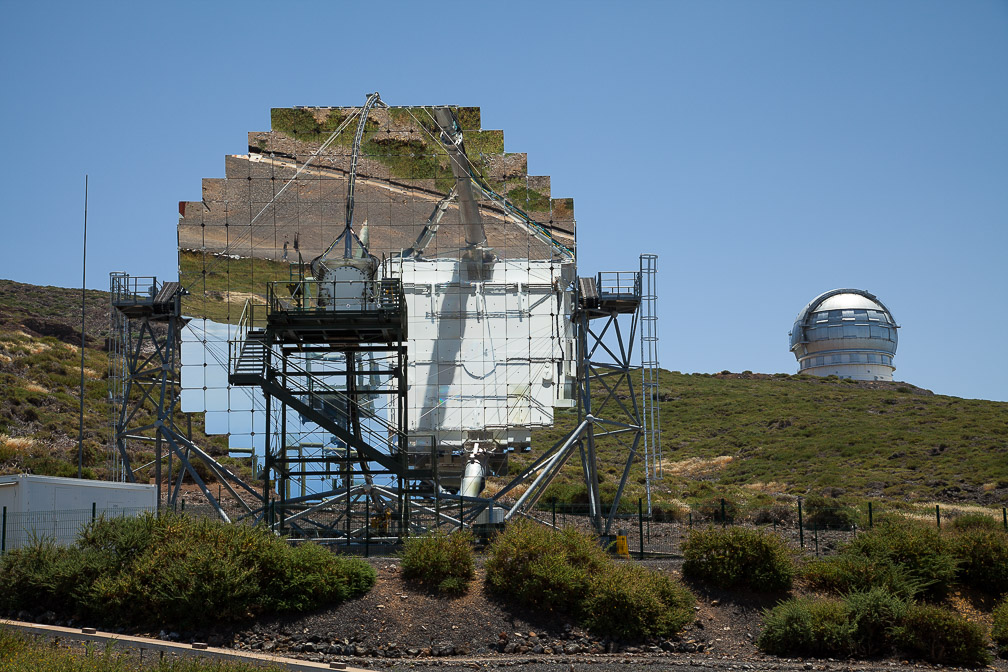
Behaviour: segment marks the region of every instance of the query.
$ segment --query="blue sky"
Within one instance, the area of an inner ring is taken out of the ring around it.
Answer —
[[[223,176],[225,154],[245,152],[247,130],[268,130],[271,106],[359,104],[376,89],[388,103],[480,105],[484,128],[504,128],[507,151],[528,151],[530,174],[552,175],[553,195],[575,197],[581,273],[636,268],[639,252],[659,253],[661,364],[677,371],[795,371],[786,336],[796,314],[812,297],[834,287],[855,286],[879,295],[902,325],[896,377],[943,394],[1008,401],[1008,21],[1008,3],[992,1],[823,2],[525,3],[5,3],[0,35],[0,121],[5,132],[2,186],[0,277],[38,284],[79,287],[84,174],[90,174],[88,287],[107,288],[110,270],[175,278],[177,201],[199,198],[201,177]]]

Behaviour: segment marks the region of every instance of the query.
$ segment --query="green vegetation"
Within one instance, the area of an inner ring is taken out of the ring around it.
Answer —
[[[805,576],[813,586],[842,594],[852,590],[866,590],[880,586],[904,597],[922,597],[933,600],[940,600],[945,596],[955,581],[957,561],[950,548],[949,541],[936,530],[921,524],[905,522],[898,524],[885,524],[858,536],[845,545],[837,555],[809,563],[805,570]]]
[[[1008,592],[1008,533],[996,527],[971,527],[956,532],[949,540],[951,551],[957,562],[957,578],[960,583],[995,596]]]
[[[0,584],[6,587],[0,598],[0,610],[51,610],[63,616],[98,619],[108,623],[157,626],[168,625],[190,626],[240,620],[264,613],[303,612],[356,597],[368,591],[376,580],[374,570],[363,560],[338,556],[319,546],[308,544],[292,547],[266,529],[170,515],[98,520],[83,531],[78,543],[68,548],[55,547],[48,539],[7,553],[0,562]]]
[[[850,594],[846,599],[792,598],[765,612],[763,630],[757,642],[758,647],[765,652],[781,656],[845,657],[855,655],[864,657],[889,654],[895,649],[912,658],[945,665],[979,666],[987,663],[986,634],[982,627],[965,619],[954,612],[931,605],[909,604],[880,588],[865,593]]]
[[[147,660],[142,662],[126,648],[120,648],[115,643],[102,647],[93,645],[83,646],[50,643],[34,637],[29,637],[0,626],[0,672],[281,672],[282,668],[278,666],[265,667],[243,663],[232,663],[196,658],[160,658],[156,656],[147,656]]]
[[[320,122],[312,110],[300,108],[272,108],[271,113],[271,124],[273,129],[302,142],[320,144],[326,141],[333,132],[337,130],[349,115],[338,109],[329,110]],[[357,121],[349,123],[333,142],[345,146],[352,145],[357,129]],[[378,129],[378,123],[370,117],[365,125],[365,134],[372,133]]]
[[[909,607],[901,625],[895,634],[895,646],[911,657],[942,665],[954,665],[977,667],[989,663],[989,655],[986,649],[986,632],[982,626],[968,621],[955,612],[932,605],[913,604]]]
[[[781,504],[794,508],[795,496],[826,495],[862,528],[868,527],[866,499],[875,499],[875,522],[885,510],[910,509],[929,502],[932,519],[935,501],[1003,502],[1008,495],[1008,403],[933,395],[904,384],[870,384],[782,374],[684,374],[661,371],[659,392],[663,446],[662,480],[652,483],[652,502],[664,510],[725,497],[736,504],[740,515]],[[533,431],[532,452],[510,456],[509,470],[514,474],[574,427],[574,411],[557,411],[555,428]],[[610,440],[597,442],[603,500],[612,501],[627,451]],[[585,501],[579,464],[570,463],[542,498],[570,502]],[[634,462],[623,498],[645,497],[643,464]],[[622,421],[611,404],[606,409],[613,420]],[[955,509],[943,506],[943,518]]]
[[[182,299],[182,315],[208,318],[220,323],[238,323],[247,299],[254,305],[254,313],[257,324],[265,322],[267,283],[277,281],[286,281],[296,277],[296,265],[263,259],[248,257],[236,259],[215,256],[194,251],[179,251],[179,271],[180,283],[191,293]]]
[[[526,211],[548,212],[550,208],[550,199],[545,195],[533,189],[530,189],[526,186],[518,186],[508,190],[506,195],[509,201],[519,208]]]
[[[998,655],[1002,657],[1008,658],[1008,596],[1000,602],[993,612],[992,637],[994,642],[997,647]]]
[[[77,475],[77,440],[79,429],[81,366],[80,335],[80,290],[45,288],[0,280],[0,474],[23,473],[69,477]],[[109,334],[109,299],[107,293],[88,290],[86,296],[84,370],[83,475],[87,478],[107,478],[109,421],[108,392],[109,361],[104,342]],[[193,440],[213,455],[222,455],[227,449],[227,437],[209,437],[203,433],[202,416],[193,416]],[[144,464],[153,459],[153,453],[145,447],[136,452],[137,464]],[[138,425],[151,420],[151,415],[144,410],[136,419]],[[178,422],[186,422],[180,412]]]
[[[853,647],[853,627],[850,621],[850,611],[846,602],[838,599],[819,599],[803,597],[789,599],[764,613],[763,629],[757,641],[757,646],[764,652],[780,656],[846,657],[851,654]]]
[[[577,620],[597,635],[629,640],[651,637],[668,637],[682,629],[693,617],[694,596],[670,576],[634,565],[617,565],[599,545],[595,538],[572,529],[557,531],[526,521],[518,521],[510,524],[491,544],[486,565],[487,588],[503,600],[521,607]]]
[[[468,590],[469,583],[474,575],[474,565],[472,545],[473,537],[469,530],[448,533],[436,532],[417,537],[411,537],[405,540],[402,555],[402,572],[405,580],[423,589],[445,596],[461,595]]]
[[[780,537],[763,531],[740,528],[698,530],[692,531],[683,546],[683,576],[689,579],[703,581],[722,588],[745,588],[761,591],[780,591],[790,588],[795,569],[790,552]]]

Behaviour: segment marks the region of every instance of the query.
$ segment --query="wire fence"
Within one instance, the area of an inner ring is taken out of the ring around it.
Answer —
[[[131,517],[154,511],[153,507],[129,507],[99,508],[95,502],[90,509],[31,511],[11,511],[5,506],[0,513],[0,553],[20,548],[41,540],[52,540],[56,545],[69,546],[75,542],[84,528],[99,518],[110,518]]]
[[[842,503],[804,502],[799,499],[791,505],[779,504],[740,515],[729,501],[722,499],[697,507],[681,506],[652,511],[651,515],[645,514],[643,501],[638,499],[636,512],[621,512],[616,514],[608,538],[603,541],[615,544],[617,550],[624,550],[632,558],[681,555],[682,545],[692,530],[740,526],[764,530],[780,537],[792,548],[818,556],[833,554],[858,534],[886,520],[911,518],[936,525],[938,529],[951,525],[964,511],[954,507],[944,509],[937,503],[932,510],[907,511],[902,509],[887,509],[882,502],[873,501],[857,507]],[[574,528],[590,533],[594,530],[587,504],[548,502],[542,504],[529,516],[539,522],[559,529]],[[998,517],[1004,530],[1008,534],[1008,508],[1002,507]],[[995,510],[988,510],[981,515],[994,516]]]

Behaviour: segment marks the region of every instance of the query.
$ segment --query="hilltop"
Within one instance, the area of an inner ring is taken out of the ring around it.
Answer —
[[[1008,503],[1008,403],[936,395],[907,383],[860,382],[798,375],[741,373],[696,374],[662,371],[660,379],[663,478],[652,483],[652,500],[656,509],[668,509],[681,503],[698,504],[725,496],[741,507],[765,506],[807,495],[860,499],[881,498],[895,502],[937,502],[1002,506]],[[80,290],[33,286],[0,279],[0,473],[19,471],[60,475],[76,474],[80,371]],[[106,339],[109,333],[109,306],[107,293],[88,290],[85,324],[85,463],[92,477],[106,476],[108,424]],[[533,432],[533,451],[511,456],[510,472],[514,473],[574,425],[572,411],[557,411],[557,427]],[[603,499],[613,496],[626,451],[612,443],[599,442]],[[584,501],[579,464],[572,459],[546,495],[562,502]],[[645,493],[642,463],[633,465],[624,501],[634,505]],[[220,456],[226,447],[225,438],[203,436],[201,418],[194,425],[194,438]],[[489,487],[500,487],[502,479],[492,479]]]

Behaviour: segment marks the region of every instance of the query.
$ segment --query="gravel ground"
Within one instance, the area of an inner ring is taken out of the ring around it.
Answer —
[[[865,670],[922,669],[934,666],[897,660],[864,661],[790,660],[763,655],[756,647],[762,611],[778,601],[774,595],[720,591],[699,586],[690,586],[697,597],[696,620],[673,640],[626,644],[593,637],[573,623],[549,614],[509,612],[482,590],[482,567],[468,595],[446,601],[408,588],[401,578],[398,558],[371,559],[379,575],[375,587],[365,596],[330,610],[295,618],[262,619],[250,628],[202,633],[210,642],[322,662],[339,661],[365,668],[451,671],[511,667],[537,671],[606,670],[636,665],[665,669],[705,667],[730,670]],[[681,560],[646,560],[649,567],[678,574]],[[993,669],[1008,670],[1008,660],[995,660]]]

